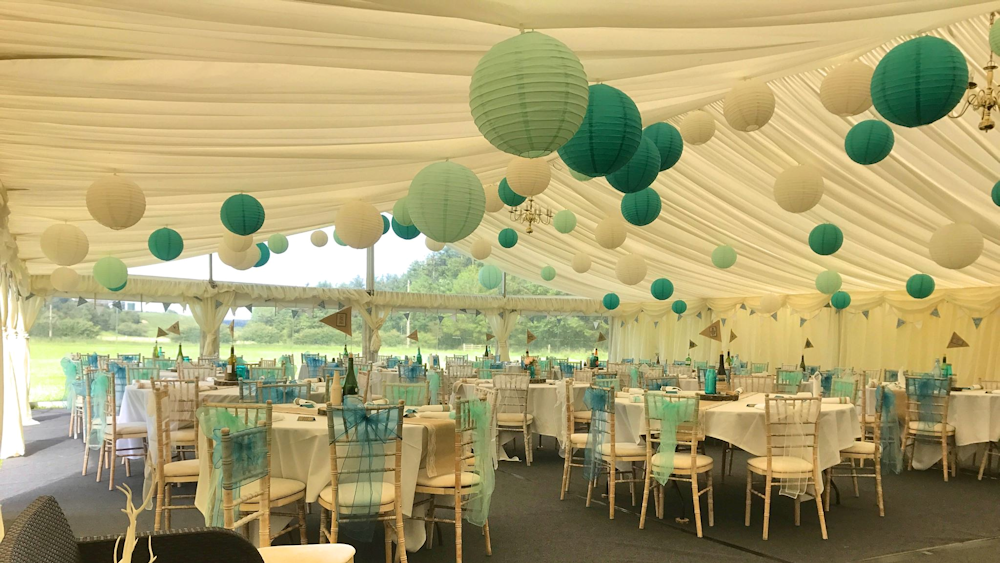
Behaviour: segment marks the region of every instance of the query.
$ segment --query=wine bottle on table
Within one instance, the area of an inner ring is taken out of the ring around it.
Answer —
[[[177,358],[177,362],[183,362],[183,355],[182,344],[179,343],[178,350]]]
[[[717,376],[726,376],[726,367],[724,355],[720,351],[720,355],[719,366],[717,372]]]
[[[415,359],[417,366],[422,365],[422,356],[420,347],[418,345],[418,352],[417,350],[416,361]]]
[[[230,356],[226,368],[226,374],[225,381],[233,382],[237,380],[237,374],[236,370],[237,360],[234,349],[234,345],[231,345]]]
[[[348,363],[347,371],[343,385],[343,397],[351,396],[355,396],[359,394],[359,390],[357,378],[355,374],[353,356],[348,355],[347,361]]]
[[[801,356],[800,369],[804,374],[806,370],[806,365],[804,359],[804,354]]]
[[[153,352],[152,357],[156,360],[159,356],[157,348],[157,345],[154,344]]]

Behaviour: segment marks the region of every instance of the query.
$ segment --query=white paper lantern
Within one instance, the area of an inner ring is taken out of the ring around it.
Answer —
[[[610,216],[597,224],[595,231],[595,238],[598,244],[604,248],[609,249],[614,249],[620,247],[625,241],[627,234],[625,222],[617,216]]]
[[[580,273],[586,273],[592,266],[592,260],[590,256],[583,252],[577,252],[572,259],[572,267],[575,272]]]
[[[506,177],[509,186],[517,194],[527,197],[539,195],[547,188],[551,179],[551,172],[548,162],[542,158],[528,159],[530,158],[515,157],[507,164]]]
[[[716,129],[716,124],[715,119],[709,112],[702,110],[698,110],[690,113],[682,120],[678,128],[685,144],[696,145],[704,144],[714,136]]]
[[[724,102],[724,117],[731,127],[741,132],[751,132],[759,129],[765,125],[773,115],[775,107],[775,99],[773,93],[767,84],[757,79],[751,79],[738,83],[726,96]]]
[[[114,230],[121,230],[132,226],[138,222],[144,215],[146,204],[144,193],[138,185],[123,176],[113,175],[96,180],[88,189],[86,195],[86,205],[92,217],[99,223]]]
[[[317,247],[323,247],[328,243],[329,237],[325,231],[317,230],[312,232],[310,236],[310,240],[313,245]]]
[[[824,193],[824,180],[819,170],[813,166],[805,165],[798,165],[785,170],[778,175],[775,181],[773,193],[775,200],[782,209],[794,213],[801,213],[809,210],[819,203]]]
[[[68,292],[76,290],[80,282],[80,278],[77,272],[67,267],[61,267],[55,269],[50,276],[50,281],[53,288],[59,291]]]
[[[217,249],[217,253],[220,261],[224,264],[234,268],[242,262],[248,251],[234,251],[229,246],[224,243],[220,243]],[[255,249],[257,245],[250,245]]]
[[[872,106],[871,89],[871,82],[874,71],[872,67],[859,61],[852,61],[837,67],[827,74],[821,84],[820,91],[820,99],[824,107],[833,114],[840,116],[852,116],[857,115],[867,110]]]
[[[253,235],[239,235],[228,230],[229,229],[224,229],[223,236],[223,244],[231,250],[235,252],[243,252],[253,245]]]
[[[484,187],[486,198],[486,211],[492,213],[503,210],[505,206],[504,202],[500,198],[498,185],[495,184],[485,185]]]
[[[254,245],[242,253],[242,259],[233,267],[238,270],[244,271],[254,267],[256,263],[260,260],[261,254],[260,247]]]
[[[484,260],[489,257],[492,251],[492,246],[488,239],[478,239],[470,246],[470,253],[476,260]]]
[[[83,231],[74,225],[66,224],[56,224],[49,227],[42,233],[40,244],[43,254],[52,262],[61,266],[72,266],[84,260],[89,252],[89,240]]]
[[[371,247],[379,240],[383,233],[383,218],[374,206],[361,200],[352,200],[341,206],[336,219],[336,232],[340,239],[347,245],[353,248],[360,249]]]
[[[641,256],[632,254],[621,257],[616,266],[616,275],[619,281],[626,285],[635,285],[643,281],[647,273],[647,267],[645,259]]]
[[[425,237],[425,246],[433,252],[439,252],[445,248],[445,244],[433,240],[429,238]]]
[[[774,294],[767,294],[761,298],[759,307],[757,308],[757,312],[769,315],[778,311],[781,307],[783,303],[781,296]]]
[[[940,266],[950,269],[960,269],[971,265],[981,256],[984,246],[984,238],[980,231],[972,225],[967,223],[953,223],[939,228],[931,237],[929,249],[931,258]]]

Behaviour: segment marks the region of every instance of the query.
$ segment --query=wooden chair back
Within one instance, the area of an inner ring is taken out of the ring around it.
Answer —
[[[186,363],[181,363],[178,367],[178,378],[200,381],[205,381],[209,378],[215,376],[216,372],[214,366],[193,365]]]
[[[154,367],[142,367],[130,365],[126,365],[126,380],[129,385],[137,381],[158,379],[160,370]]]
[[[648,376],[644,378],[643,385],[643,389],[651,391],[659,391],[664,387],[679,387],[680,384],[678,376],[671,376],[649,377]]]
[[[744,393],[767,393],[772,392],[773,388],[774,378],[768,375],[738,375],[732,377],[732,381],[731,386],[734,390],[738,388],[743,390]]]
[[[527,418],[527,407],[530,379],[528,374],[496,374],[493,379],[493,387],[498,392],[497,403],[497,412],[504,414],[516,413],[522,415],[526,424]]]
[[[644,404],[644,413],[647,429],[646,450],[647,462],[651,468],[651,459],[658,451],[662,438],[662,428],[663,414],[667,411],[666,404],[678,409],[675,433],[678,449],[689,449],[692,457],[690,468],[695,468],[699,442],[705,437],[701,426],[700,407],[700,400],[698,396],[688,397],[645,390],[643,394]]]
[[[401,402],[407,406],[423,406],[429,404],[430,396],[429,383],[426,379],[416,383],[394,382],[387,382],[383,384],[383,395],[390,404],[394,404]]]
[[[990,380],[980,379],[980,386],[985,390],[992,391],[996,390],[1000,390],[1000,380]]]
[[[947,422],[950,399],[951,385],[951,378],[915,377],[905,376],[905,385],[907,398],[906,423],[917,422],[929,430],[933,428],[935,424]]]
[[[157,419],[157,424],[163,423],[170,425],[171,429],[186,428],[194,427],[196,438],[198,435],[199,427],[197,415],[197,410],[200,405],[200,388],[198,380],[168,379],[152,379],[151,383],[154,391],[165,390],[169,399],[169,409],[165,410],[166,420]]]
[[[770,473],[773,457],[780,456],[797,457],[811,462],[814,468],[818,466],[819,419],[822,400],[818,397],[778,397],[765,394],[765,421],[767,469]]]
[[[764,362],[762,363],[751,363],[751,375],[760,374],[768,374],[769,362]]]

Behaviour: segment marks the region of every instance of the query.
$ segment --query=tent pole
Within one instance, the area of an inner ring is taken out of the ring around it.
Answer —
[[[374,267],[374,245],[367,248],[366,269],[366,290],[370,297],[374,293],[374,284],[375,280]],[[363,357],[369,361],[373,361],[375,352],[369,348],[372,335],[371,326],[366,322],[363,330],[362,353]],[[369,316],[372,310],[369,306],[368,310]]]

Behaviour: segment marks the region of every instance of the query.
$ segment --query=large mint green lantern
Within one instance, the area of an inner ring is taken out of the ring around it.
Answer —
[[[528,32],[512,37],[493,46],[480,60],[473,72],[470,88],[470,107],[474,121],[485,138],[499,150],[522,157],[535,158],[549,154],[565,144],[579,129],[588,108],[588,80],[581,62],[567,46],[550,36],[536,32]]]
[[[665,300],[670,298],[674,291],[674,287],[671,281],[666,278],[659,278],[652,282],[650,292],[653,297],[658,300]]]
[[[646,127],[643,133],[644,138],[648,138],[654,143],[658,150],[660,158],[660,163],[659,167],[660,171],[667,170],[677,163],[683,152],[683,139],[679,131],[673,125],[663,122],[659,122]]]
[[[621,203],[621,208],[622,216],[631,224],[639,226],[644,226],[650,224],[658,217],[662,207],[662,202],[660,197],[653,187],[649,187],[635,193],[629,193],[624,196]]]
[[[480,270],[478,275],[479,283],[485,288],[489,290],[495,289],[500,286],[502,279],[502,272],[497,266],[487,264],[483,266]]]
[[[686,302],[682,300],[677,300],[672,303],[671,308],[672,312],[676,314],[681,315],[686,312],[687,308]]]
[[[569,210],[563,210],[556,213],[553,218],[553,227],[559,232],[563,234],[567,234],[573,231],[577,224],[577,218],[573,212]]]
[[[813,228],[809,235],[808,240],[810,248],[816,253],[820,255],[830,255],[836,252],[841,248],[844,238],[841,229],[835,225],[828,223],[824,223]]]
[[[261,267],[265,265],[269,260],[271,253],[270,249],[268,247],[265,243],[257,243],[256,245],[259,250],[259,258],[253,267]]]
[[[403,225],[398,222],[394,216],[391,222],[391,227],[395,234],[402,239],[406,240],[410,240],[417,237],[420,233],[419,229],[412,225]]]
[[[591,85],[586,116],[578,131],[558,152],[563,161],[572,169],[591,177],[604,176],[615,172],[624,166],[632,157],[639,147],[642,137],[641,116],[634,102],[625,94],[616,88],[603,84]]]
[[[842,287],[842,279],[839,273],[833,270],[828,270],[819,274],[815,281],[815,285],[818,291],[827,295],[831,295],[837,292]]]
[[[737,253],[734,248],[728,245],[720,245],[714,249],[711,255],[711,260],[714,266],[721,269],[726,269],[731,267],[737,262]]]
[[[501,246],[508,249],[514,247],[518,241],[518,234],[513,228],[503,228],[498,235],[498,241]]]
[[[165,261],[170,261],[178,257],[183,252],[183,240],[180,234],[175,230],[168,228],[160,228],[153,232],[148,239],[148,246],[151,253],[160,260]]]
[[[547,265],[542,268],[541,272],[541,276],[544,281],[552,281],[556,276],[556,271],[554,267]]]
[[[396,201],[393,207],[392,212],[393,219],[403,226],[412,226],[412,221],[410,217],[405,196]]]
[[[871,81],[871,95],[874,107],[882,117],[893,123],[907,127],[915,127],[932,123],[948,114],[961,100],[967,89],[969,75],[966,60],[959,49],[946,40],[930,36],[922,36],[905,42],[895,47],[884,56],[876,68]]]
[[[512,207],[516,207],[523,203],[527,198],[518,194],[511,189],[505,177],[499,184],[498,189],[499,199],[505,204]]]
[[[110,290],[118,291],[127,283],[128,275],[128,271],[126,266],[119,258],[109,256],[100,259],[94,264],[93,271],[93,277],[100,285]]]
[[[923,299],[928,297],[935,291],[935,282],[931,276],[922,273],[911,276],[906,283],[906,290],[909,295],[916,299]]]
[[[626,165],[622,167],[615,172],[607,176],[608,183],[617,190],[626,194],[634,193],[649,187],[655,179],[660,170],[660,155],[655,143],[644,135],[638,148]]]
[[[850,305],[851,301],[851,297],[847,292],[841,291],[837,291],[831,296],[830,303],[835,309],[840,310],[846,309]]]
[[[281,254],[287,251],[289,245],[287,237],[284,234],[276,233],[267,238],[267,246],[270,252],[277,254]]]
[[[256,198],[246,194],[237,194],[228,198],[223,204],[220,211],[221,220],[226,229],[235,234],[243,236],[250,235],[257,232],[263,225],[265,218],[264,208]]]
[[[439,162],[428,165],[415,176],[411,183],[407,199],[407,207],[414,225],[429,238],[442,243],[451,243],[465,238],[479,226],[485,213],[486,202],[484,189],[478,177],[469,168],[453,162]]]
[[[889,125],[877,120],[865,120],[852,127],[845,139],[845,151],[852,160],[860,164],[867,165],[878,163],[889,155],[894,145],[894,135]]]
[[[620,303],[620,299],[618,295],[614,293],[608,293],[603,297],[602,302],[603,306],[608,310],[613,310],[617,308]]]

